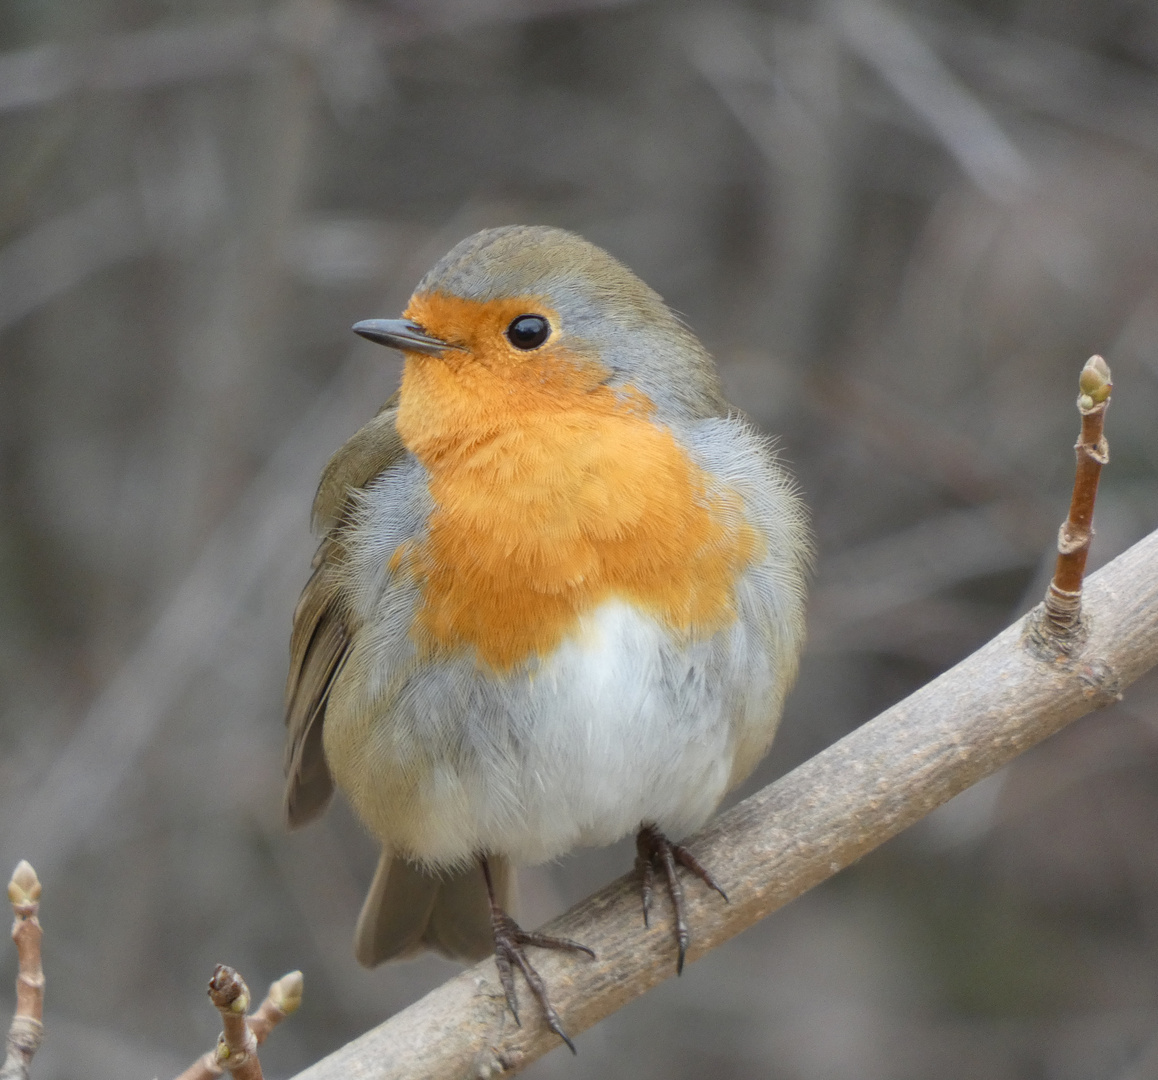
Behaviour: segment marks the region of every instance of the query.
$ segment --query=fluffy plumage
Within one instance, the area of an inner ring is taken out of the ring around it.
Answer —
[[[653,291],[607,253],[560,229],[517,227],[483,232],[457,246],[422,280],[405,314],[448,348],[440,355],[408,353],[400,394],[329,463],[314,505],[324,538],[295,618],[287,709],[287,816],[296,825],[321,812],[336,781],[385,850],[359,926],[357,953],[367,964],[427,946],[469,958],[490,950],[489,919],[475,859],[486,855],[509,888],[508,864],[550,860],[580,844],[607,844],[649,822],[677,837],[704,824],[728,789],[748,775],[771,743],[802,643],[804,579],[809,548],[802,506],[766,441],[724,404],[710,358]],[[517,350],[504,335],[512,319],[531,312],[549,319],[552,335],[534,351]]]

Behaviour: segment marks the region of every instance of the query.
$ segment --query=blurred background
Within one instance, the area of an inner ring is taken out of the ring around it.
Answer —
[[[288,1076],[404,1006],[457,970],[431,958],[365,973],[353,962],[350,935],[376,852],[343,805],[292,837],[281,827],[282,693],[291,612],[313,551],[307,509],[323,462],[395,389],[398,358],[349,334],[355,319],[396,316],[423,271],[457,240],[482,227],[524,221],[572,228],[621,257],[683,314],[718,358],[730,398],[776,436],[813,509],[820,553],[804,667],[775,749],[746,790],[772,780],[968,654],[1041,597],[1072,480],[1077,371],[1093,351],[1108,356],[1116,383],[1092,564],[1105,562],[1158,524],[1158,8],[1146,0],[792,0],[727,4],[614,0],[289,0],[9,0],[0,19],[0,869],[29,857],[43,877],[49,1035],[33,1067],[37,1078],[171,1076],[213,1044],[219,1024],[203,990],[215,962],[236,965],[256,991],[295,966],[306,972],[305,1006],[262,1052],[268,1076]],[[767,1077],[781,1080],[1158,1078],[1158,680],[1151,677],[862,861],[578,1039],[579,1059],[556,1052],[530,1069],[530,1077]],[[543,920],[631,867],[623,845],[524,873],[524,922]],[[10,1014],[14,956],[0,949],[0,1016]]]

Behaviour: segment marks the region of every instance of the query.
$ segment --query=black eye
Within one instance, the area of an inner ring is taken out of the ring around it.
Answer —
[[[546,319],[537,315],[521,315],[512,321],[506,332],[509,341],[517,348],[524,350],[534,349],[541,345],[548,337],[551,329],[550,325]]]

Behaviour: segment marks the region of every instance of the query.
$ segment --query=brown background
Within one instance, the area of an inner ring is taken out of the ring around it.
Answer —
[[[396,316],[421,273],[456,240],[482,226],[527,221],[571,227],[620,256],[682,312],[718,358],[732,399],[778,436],[813,508],[821,558],[810,607],[810,647],[775,750],[752,783],[766,783],[971,651],[1040,596],[1071,483],[1077,370],[1092,351],[1106,353],[1117,383],[1092,563],[1108,559],[1158,523],[1158,12],[1144,0],[673,3],[584,0],[400,0],[396,4],[12,0],[0,19],[0,860],[32,859],[44,878],[49,1037],[34,1066],[38,1078],[171,1075],[213,1042],[218,1024],[203,987],[216,961],[237,965],[257,989],[293,966],[306,971],[306,1005],[263,1054],[269,1076],[286,1076],[401,1007],[455,969],[434,958],[363,973],[352,961],[349,938],[375,851],[343,806],[293,837],[280,826],[281,694],[290,613],[311,554],[307,509],[321,463],[395,387],[397,359],[348,333],[356,318]],[[528,1075],[853,1080],[1158,1077],[1158,682],[1151,678],[854,867],[579,1039],[580,1058],[551,1054]],[[629,867],[624,846],[526,872],[524,914],[535,923]],[[13,959],[3,954],[0,1005],[8,1009]]]

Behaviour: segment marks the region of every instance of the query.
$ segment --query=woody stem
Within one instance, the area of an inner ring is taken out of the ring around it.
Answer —
[[[1045,596],[1043,630],[1059,637],[1066,637],[1076,632],[1081,622],[1081,595],[1084,572],[1093,533],[1092,522],[1101,468],[1109,461],[1109,448],[1103,432],[1105,412],[1109,404],[1112,387],[1110,371],[1102,357],[1094,356],[1084,366],[1080,380],[1080,393],[1077,404],[1081,419],[1081,431],[1076,446],[1076,472],[1069,514],[1058,534],[1058,555],[1054,575]]]
[[[27,1080],[29,1067],[43,1036],[43,1002],[45,981],[41,963],[41,946],[42,932],[38,917],[38,910],[41,886],[34,869],[25,861],[21,861],[14,871],[7,890],[14,916],[12,935],[18,953],[18,971],[16,983],[16,1008],[7,1036],[6,1055],[0,1069],[0,1080]]]

